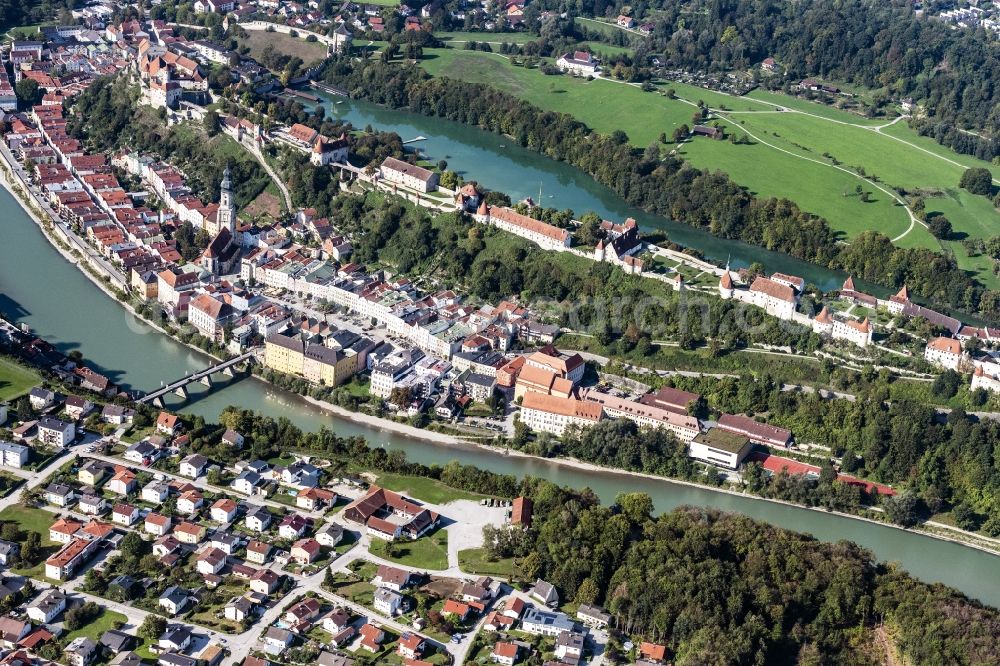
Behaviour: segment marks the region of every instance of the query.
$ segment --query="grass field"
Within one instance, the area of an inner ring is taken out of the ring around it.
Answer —
[[[25,394],[40,383],[39,375],[24,367],[5,359],[0,359],[0,402],[13,400]]]
[[[1000,169],[969,156],[959,155],[928,138],[918,136],[903,122],[866,118],[842,109],[764,91],[755,91],[746,97],[736,97],[676,82],[659,82],[654,93],[618,82],[543,75],[540,70],[517,67],[501,55],[437,48],[422,64],[429,73],[469,81],[483,81],[545,109],[568,112],[600,133],[624,130],[634,145],[644,147],[683,124],[691,125],[697,100],[722,111],[712,116],[731,133],[748,135],[751,143],[741,144],[697,138],[683,143],[678,151],[695,166],[723,171],[758,195],[791,199],[807,211],[825,217],[845,241],[870,228],[882,232],[902,246],[953,250],[960,267],[976,274],[988,287],[1000,287],[1000,280],[992,273],[992,261],[985,257],[968,257],[960,242],[964,238],[987,238],[1000,234],[1000,214],[987,199],[959,189],[957,184],[965,167],[984,166],[1000,177]],[[939,211],[948,217],[956,234],[951,241],[939,242],[920,224],[912,224],[905,208],[892,190],[897,187],[924,192],[928,211]],[[868,195],[868,202],[854,192],[859,184]],[[678,99],[670,99],[662,92],[673,88]],[[777,112],[779,105],[792,111]],[[874,183],[860,175],[877,178]]]
[[[537,34],[526,32],[512,32],[508,33],[492,32],[476,32],[451,31],[435,34],[435,36],[442,41],[447,42],[451,41],[458,42],[476,41],[477,42],[487,42],[491,44],[499,44],[503,43],[514,44],[522,44],[539,39]]]
[[[42,546],[54,546],[59,544],[49,539],[49,527],[56,521],[56,516],[52,513],[43,509],[25,507],[18,505],[13,505],[0,512],[0,521],[17,523],[22,530],[40,533]]]
[[[369,549],[371,553],[379,557],[401,564],[422,569],[441,570],[448,568],[448,536],[446,531],[441,528],[431,534],[412,541],[400,540],[389,543],[380,539],[373,539]]]
[[[127,618],[122,614],[106,609],[104,609],[98,617],[92,622],[74,631],[66,633],[61,639],[67,644],[74,639],[81,636],[85,636],[96,642],[105,632],[127,623]]]
[[[488,81],[494,86],[523,98],[542,108],[568,112],[603,134],[623,129],[635,145],[644,146],[657,142],[661,133],[671,134],[681,124],[691,125],[695,107],[691,104],[617,82],[545,75],[538,70],[513,66],[499,55],[453,50],[435,50],[432,57],[422,63],[431,74],[471,81]],[[834,228],[850,236],[865,228],[881,228],[893,238],[907,229],[909,217],[888,196],[876,191],[868,204],[855,197],[843,197],[844,192],[852,193],[861,179],[824,165],[793,159],[763,145],[734,145],[728,142],[697,139],[683,145],[681,153],[697,167],[727,171],[736,182],[764,196],[785,197],[794,200],[806,210],[830,219]],[[726,102],[729,109],[757,108],[757,104],[683,84],[669,83],[662,86],[673,88],[679,97],[689,95],[710,105]]]
[[[308,65],[321,61],[326,58],[326,47],[320,42],[308,42],[302,37],[294,37],[283,33],[262,31],[247,31],[247,37],[240,40],[240,46],[248,46],[250,55],[255,59],[260,60],[266,46],[270,46],[279,53],[300,58]]]
[[[477,575],[486,575],[517,579],[522,576],[520,570],[516,565],[514,558],[505,558],[493,561],[487,558],[483,548],[460,550],[458,554],[460,568],[464,572]]]
[[[377,481],[379,485],[394,491],[404,493],[417,499],[436,504],[444,504],[451,501],[460,500],[478,500],[485,496],[467,492],[450,487],[436,480],[423,477],[416,477],[387,473],[379,474]]]

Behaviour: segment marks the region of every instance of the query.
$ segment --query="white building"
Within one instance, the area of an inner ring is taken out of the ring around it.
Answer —
[[[76,436],[75,424],[72,422],[66,422],[59,419],[48,417],[44,417],[38,421],[37,429],[39,441],[47,445],[60,448],[64,448],[74,440]]]
[[[401,160],[391,157],[387,157],[380,166],[380,177],[387,182],[401,185],[407,188],[426,193],[436,191],[438,187],[439,177],[437,173],[421,167],[415,166]]]
[[[568,426],[575,425],[585,427],[595,425],[603,418],[603,408],[599,403],[530,392],[523,396],[520,418],[525,425],[537,432],[547,432],[561,436]]]
[[[555,61],[561,71],[587,76],[594,76],[599,70],[599,63],[589,52],[581,51],[574,51],[576,52],[563,54]]]
[[[522,237],[537,244],[543,249],[558,251],[563,251],[570,247],[572,235],[567,229],[562,229],[519,213],[514,209],[496,206],[490,207],[484,201],[478,208],[474,218],[478,222],[495,226],[505,231]]]
[[[697,436],[701,430],[701,425],[696,417],[678,413],[655,406],[628,400],[594,390],[589,388],[582,396],[584,400],[595,402],[601,405],[606,416],[613,418],[626,418],[634,422],[641,427],[662,428],[671,432],[682,442],[689,442]]]
[[[688,445],[688,454],[693,458],[732,470],[737,469],[744,459],[753,448],[753,444],[748,437],[724,430],[720,428],[713,428],[692,439]]]
[[[926,360],[932,364],[943,368],[958,371],[960,367],[966,359],[966,355],[963,350],[961,342],[955,338],[937,337],[928,342],[924,354]]]
[[[759,275],[751,285],[749,289],[739,289],[734,286],[728,266],[720,279],[719,288],[720,297],[724,299],[733,299],[754,305],[763,309],[769,314],[784,320],[792,320],[795,314],[799,293],[785,281],[779,281]]]
[[[11,467],[20,468],[28,462],[30,453],[29,447],[11,442],[2,441],[0,444],[0,464]]]

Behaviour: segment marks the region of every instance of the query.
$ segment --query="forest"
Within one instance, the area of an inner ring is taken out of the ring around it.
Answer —
[[[760,199],[732,182],[724,173],[697,170],[675,156],[662,157],[657,145],[640,151],[630,146],[623,131],[601,136],[567,114],[548,112],[483,84],[428,77],[417,65],[390,65],[378,62],[357,63],[342,59],[331,63],[325,70],[326,81],[350,90],[351,95],[396,108],[442,117],[511,137],[521,145],[577,167],[622,196],[628,203],[729,239],[734,239],[776,250],[812,262],[850,272],[859,278],[895,289],[906,283],[916,294],[937,304],[979,312],[990,319],[1000,316],[1000,294],[985,289],[958,267],[953,258],[925,249],[895,247],[887,236],[873,231],[861,235],[848,246],[839,245],[826,221],[803,211],[788,200]]]

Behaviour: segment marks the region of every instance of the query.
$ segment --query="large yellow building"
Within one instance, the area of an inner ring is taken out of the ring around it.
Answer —
[[[357,372],[357,355],[328,348],[322,345],[306,343],[297,337],[276,333],[265,339],[265,366],[282,373],[300,376],[313,383],[329,386],[338,386],[344,383]]]

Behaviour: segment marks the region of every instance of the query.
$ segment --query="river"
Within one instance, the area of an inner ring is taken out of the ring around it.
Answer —
[[[470,446],[443,446],[405,437],[340,419],[321,411],[293,395],[251,378],[224,384],[208,395],[200,384],[192,384],[192,399],[181,407],[183,411],[214,419],[225,405],[235,404],[274,416],[286,416],[305,430],[325,425],[342,436],[363,435],[374,446],[403,449],[410,459],[427,464],[443,464],[455,459],[500,473],[539,476],[574,487],[590,487],[607,503],[621,490],[650,493],[658,510],[664,511],[683,504],[714,507],[734,511],[829,541],[850,539],[872,550],[881,560],[898,561],[911,573],[924,580],[942,582],[994,606],[1000,606],[1000,558],[975,549],[871,523],[680,484],[617,473],[585,471],[546,461],[504,456]],[[0,314],[30,326],[32,330],[64,351],[79,349],[91,363],[125,388],[149,389],[209,364],[210,360],[137,321],[60,256],[5,189],[0,192]]]
[[[835,271],[779,253],[737,241],[721,239],[701,230],[629,206],[615,193],[578,169],[512,143],[508,138],[455,122],[382,107],[368,102],[328,94],[316,89],[311,89],[323,102],[328,117],[351,122],[357,128],[362,129],[369,125],[379,130],[396,132],[406,142],[423,136],[424,139],[406,144],[409,149],[419,149],[421,157],[434,161],[443,160],[464,179],[477,181],[485,188],[505,192],[515,201],[530,197],[546,207],[572,209],[577,216],[592,210],[606,219],[621,221],[628,217],[635,218],[643,230],[661,229],[672,242],[701,251],[708,260],[722,265],[729,259],[733,268],[747,267],[754,262],[760,262],[771,272],[781,272],[800,276],[824,291],[840,288],[847,276],[844,272]],[[887,290],[867,283],[863,287],[871,293],[882,294]]]

